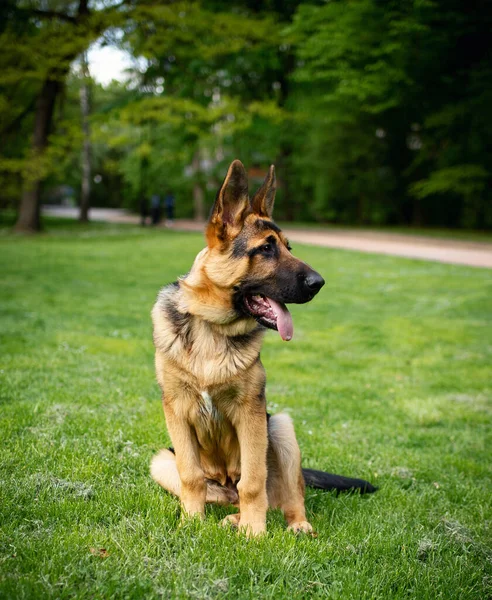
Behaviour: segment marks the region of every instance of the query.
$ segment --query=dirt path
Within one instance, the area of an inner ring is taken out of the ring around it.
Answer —
[[[332,232],[317,232],[289,230],[284,230],[289,239],[304,243],[378,254],[385,254],[397,256],[487,268],[492,268],[492,244],[479,242],[472,242],[453,240],[447,240],[421,236],[389,234],[372,232],[362,232],[351,230]]]
[[[391,234],[375,232],[366,232],[352,229],[340,230],[296,229],[284,228],[284,232],[290,241],[327,247],[359,251],[368,253],[383,254],[471,266],[487,268],[492,268],[492,243],[462,241],[403,234]],[[204,225],[191,220],[177,220],[174,227],[176,230],[189,231],[203,231]]]
[[[319,229],[297,229],[283,228],[290,241],[327,247],[338,248],[378,254],[383,254],[455,264],[486,268],[492,268],[492,243],[455,240],[403,234],[389,234],[381,232],[371,232],[348,229],[327,230]],[[99,221],[105,221],[117,223],[139,223],[139,217],[118,209],[91,209],[91,219]],[[43,214],[71,218],[76,218],[78,213],[76,209],[49,206],[43,208]],[[203,231],[204,225],[191,220],[177,220],[174,225],[174,229],[181,231]]]

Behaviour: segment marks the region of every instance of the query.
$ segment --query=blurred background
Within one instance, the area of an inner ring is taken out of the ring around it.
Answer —
[[[0,210],[9,214],[18,231],[36,231],[41,227],[40,206],[45,204],[77,207],[79,219],[87,221],[91,207],[125,208],[138,213],[154,197],[174,196],[176,217],[204,219],[231,159],[240,158],[248,168],[253,185],[261,182],[270,163],[276,164],[279,184],[276,208],[277,220],[363,225],[492,229],[492,2],[484,0],[335,0],[324,2],[265,0],[191,2],[148,0],[2,0],[0,7]]]

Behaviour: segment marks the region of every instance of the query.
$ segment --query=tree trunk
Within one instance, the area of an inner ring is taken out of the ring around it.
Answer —
[[[204,212],[204,199],[205,197],[203,188],[199,181],[200,165],[200,151],[196,150],[195,155],[194,153],[192,164],[194,175],[195,181],[193,187],[193,196],[194,218],[195,221],[203,222],[205,217]]]
[[[34,130],[31,146],[31,158],[35,160],[42,156],[48,144],[48,138],[51,128],[56,100],[62,88],[71,63],[80,51],[70,52],[64,57],[66,63],[53,69],[44,82],[36,102]],[[39,231],[41,226],[40,215],[40,195],[43,176],[38,167],[38,173],[32,173],[25,182],[19,209],[19,213],[15,229],[21,232],[34,232]],[[89,15],[88,0],[79,0],[78,13],[76,19],[68,19],[76,25],[82,23]]]
[[[82,85],[80,92],[80,101],[83,137],[83,144],[81,161],[82,165],[82,173],[80,203],[79,221],[84,222],[88,222],[89,216],[91,185],[91,148],[89,119],[90,113],[90,76],[86,52],[84,52],[81,59]]]
[[[46,148],[52,121],[56,99],[61,89],[62,85],[59,80],[47,78],[44,83],[36,103],[34,131],[31,146],[31,156],[34,158],[41,156]],[[34,175],[31,179],[25,182],[20,204],[18,219],[15,227],[16,231],[27,232],[35,232],[40,230],[40,198],[42,175]]]

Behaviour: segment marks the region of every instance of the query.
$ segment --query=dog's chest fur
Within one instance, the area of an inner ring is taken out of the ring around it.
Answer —
[[[162,289],[152,312],[154,327],[154,341],[157,352],[181,370],[186,381],[196,380],[198,392],[207,391],[210,387],[221,386],[242,376],[258,358],[265,330],[252,319],[243,319],[233,323],[220,326],[179,310],[178,307],[180,290],[178,284],[172,284]]]
[[[224,482],[229,478],[236,482],[240,475],[240,453],[234,424],[239,407],[248,395],[262,393],[256,387],[256,382],[264,380],[263,368],[259,359],[264,330],[253,320],[226,326],[217,326],[202,319],[178,310],[180,289],[176,283],[162,289],[152,312],[156,353],[156,369],[158,381],[163,391],[164,403],[170,403],[175,414],[193,425],[199,444],[202,467],[209,478]]]

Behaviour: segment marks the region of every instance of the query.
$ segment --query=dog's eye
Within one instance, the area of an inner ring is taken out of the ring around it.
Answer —
[[[270,253],[272,250],[273,249],[272,244],[269,244],[269,243],[262,246],[261,247],[261,251],[264,253]]]

